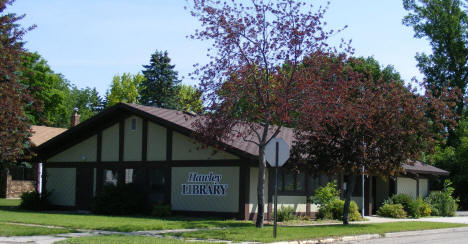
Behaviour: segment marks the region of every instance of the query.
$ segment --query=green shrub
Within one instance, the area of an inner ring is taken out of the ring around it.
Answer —
[[[277,212],[277,221],[282,222],[288,221],[296,219],[296,214],[295,216],[294,208],[292,207],[284,207],[282,206]]]
[[[91,207],[91,211],[98,214],[120,215],[124,215],[133,214],[141,212],[144,208],[141,207],[141,203],[145,203],[146,202],[142,194],[138,194],[133,185],[134,184],[120,184],[118,185],[104,185],[102,189],[97,193],[92,202]]]
[[[51,193],[45,191],[41,194],[40,195],[37,191],[33,191],[31,192],[26,192],[22,193],[21,198],[21,202],[19,206],[20,209],[29,210],[33,210],[37,211],[44,210],[49,210],[51,207],[49,200]]]
[[[318,218],[323,219],[327,219],[342,220],[343,218],[343,214],[345,201],[336,198],[326,205],[320,207],[318,214]],[[358,210],[358,208],[357,204],[353,201],[351,201],[349,209],[349,220],[351,221],[355,221],[362,220],[362,218]]]
[[[432,192],[425,200],[430,206],[432,213],[432,215],[437,216],[455,216],[458,206],[458,199],[453,198],[453,193],[455,189],[451,186],[452,184],[450,180],[445,180],[443,190],[438,192]]]
[[[394,195],[388,199],[385,203],[392,204],[401,204],[408,217],[417,218],[421,217],[420,210],[420,203],[415,200],[410,196],[406,194],[396,194],[398,195]]]
[[[419,209],[419,213],[421,217],[424,217],[431,216],[432,211],[431,208],[430,204],[424,201],[419,197],[416,201],[418,205]]]
[[[311,200],[312,203],[322,206],[326,205],[338,198],[340,194],[340,190],[337,189],[337,185],[336,181],[331,181],[333,182],[328,182],[326,186],[322,187],[318,187],[315,191],[315,193]]]
[[[167,217],[171,216],[171,209],[170,205],[165,205],[158,204],[154,205],[152,210],[151,215],[155,217]]]
[[[401,204],[392,204],[386,203],[378,209],[377,214],[378,215],[383,217],[400,218],[406,218],[407,214],[404,210],[403,205]]]

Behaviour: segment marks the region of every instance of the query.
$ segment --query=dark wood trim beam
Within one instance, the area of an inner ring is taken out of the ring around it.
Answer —
[[[172,149],[173,143],[173,131],[171,129],[167,128],[166,131],[166,161],[172,161]]]
[[[244,178],[240,178],[240,180],[242,180],[245,182],[243,194],[244,194],[244,220],[248,220],[250,215],[249,207],[250,199],[250,168],[249,166],[245,166],[243,167],[245,171]]]
[[[274,199],[273,201],[274,195],[274,189],[275,173],[275,168],[271,167],[272,168],[268,168],[268,177],[267,194],[268,197],[267,202],[267,208],[266,219],[269,220],[273,219],[273,209]],[[258,175],[256,177],[258,180]],[[256,194],[255,194],[256,196],[258,195]]]
[[[148,135],[148,121],[147,119],[143,119],[142,136],[142,155],[141,157],[142,161],[146,162],[147,160],[147,153],[148,147],[147,149]]]
[[[166,203],[170,205],[172,202],[172,167],[165,167],[166,177],[166,194],[167,200],[166,198]]]
[[[101,162],[102,152],[102,131],[99,131],[97,134],[97,156],[96,160],[97,162]]]
[[[119,162],[122,162],[124,157],[124,141],[125,123],[125,119],[121,119],[119,122]]]
[[[96,167],[101,166],[107,168],[124,167],[128,168],[149,167],[216,167],[214,166],[223,167],[238,167],[245,166],[250,167],[250,163],[240,160],[209,160],[205,161],[199,160],[193,161],[174,161],[170,162],[164,161],[149,161],[145,162],[141,161],[125,161],[121,162],[117,161],[107,162],[99,162],[101,163],[93,162],[48,162],[44,164],[49,168],[68,167]]]
[[[420,185],[420,181],[418,176],[416,179],[416,189],[417,187],[416,192],[416,197],[418,198],[420,195],[420,189],[419,191]]]
[[[239,173],[238,178],[239,176],[238,189],[238,218],[241,219],[245,219],[245,208],[244,210],[245,204],[244,206],[245,200],[245,192],[241,190],[244,189],[245,189],[245,167],[240,167],[239,169]]]

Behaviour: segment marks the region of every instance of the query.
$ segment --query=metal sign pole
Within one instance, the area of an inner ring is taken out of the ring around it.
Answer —
[[[277,200],[278,182],[278,160],[279,144],[280,143],[276,142],[275,163],[276,167],[275,168],[275,190],[274,209],[274,224],[273,237],[276,238],[277,234]]]

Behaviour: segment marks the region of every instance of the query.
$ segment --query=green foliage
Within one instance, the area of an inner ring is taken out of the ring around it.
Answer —
[[[386,203],[378,209],[377,214],[378,215],[383,217],[400,218],[406,218],[407,214],[404,210],[402,204],[392,204]]]
[[[340,194],[340,190],[337,189],[337,185],[336,181],[330,181],[332,182],[328,182],[326,186],[322,187],[318,187],[315,191],[315,193],[311,200],[312,200],[312,203],[317,204],[321,206],[323,206],[327,205],[336,199],[338,199]]]
[[[129,73],[123,73],[121,76],[117,74],[113,78],[113,80],[110,88],[106,94],[106,107],[109,107],[121,102],[130,103],[139,103],[141,85],[145,79],[143,75],[139,74],[133,75]]]
[[[140,103],[144,105],[154,106],[166,108],[175,108],[176,106],[175,98],[177,93],[177,86],[180,81],[177,76],[179,75],[174,69],[175,66],[170,64],[170,59],[167,52],[156,51],[151,56],[149,65],[143,65],[144,69],[142,72],[145,78],[140,87],[141,95]]]
[[[277,212],[277,221],[282,222],[284,222],[296,219],[297,218],[295,214],[294,209],[293,207],[286,207],[282,206]]]
[[[69,85],[62,75],[56,73],[51,69],[46,60],[41,57],[38,53],[26,53],[23,57],[23,64],[24,70],[21,75],[20,81],[31,93],[35,99],[39,102],[40,110],[36,110],[30,107],[26,107],[26,114],[33,124],[40,125],[55,125],[60,123],[58,119],[66,114],[67,107],[65,107],[65,103],[67,91]]]
[[[60,74],[54,72],[43,58],[38,53],[26,53],[22,58],[23,60],[22,65],[24,70],[21,72],[20,81],[24,87],[28,90],[37,101],[36,105],[40,107],[37,110],[30,106],[25,107],[28,118],[33,124],[60,127],[70,127],[70,118],[74,108],[78,108],[81,119],[83,121],[93,116],[98,112],[102,110],[102,100],[96,89],[87,88],[81,89],[73,85]]]
[[[126,184],[112,185],[108,184],[103,186],[100,192],[97,193],[92,202],[91,211],[98,214],[119,215],[125,215],[134,214],[140,212],[142,209],[140,204],[146,201],[142,197],[142,195],[136,192],[133,184]]]
[[[182,111],[193,112],[197,113],[202,111],[203,107],[201,97],[201,91],[192,86],[182,84],[177,86],[177,97],[175,103],[175,109]]]
[[[407,26],[413,27],[416,38],[427,38],[432,46],[432,54],[416,53],[416,59],[418,62],[418,67],[425,77],[429,84],[429,89],[435,92],[439,96],[444,87],[459,88],[462,93],[466,95],[466,85],[468,81],[468,16],[463,1],[457,0],[403,0],[404,8],[409,11],[408,15],[404,17],[403,24]],[[456,113],[461,116],[464,106],[464,102],[462,98],[457,105]]]
[[[28,157],[30,157],[28,148],[29,146],[28,139],[30,135],[30,122],[25,113],[25,108],[38,109],[28,89],[18,82],[20,77],[22,57],[26,52],[24,46],[23,36],[34,27],[26,28],[21,27],[20,22],[25,15],[17,15],[5,9],[14,2],[3,0],[0,3],[0,139],[0,173],[2,172],[3,164],[10,163],[15,163]]]
[[[327,219],[342,220],[343,218],[343,214],[345,201],[337,198],[335,198],[330,202],[325,205],[321,206],[318,213],[318,217],[321,219]],[[349,221],[357,221],[362,220],[362,218],[358,210],[358,206],[357,206],[356,202],[352,201],[350,202],[349,213]]]
[[[430,161],[432,161],[434,165],[450,172],[449,178],[453,183],[454,189],[454,197],[460,199],[460,209],[468,209],[468,191],[465,190],[468,183],[468,121],[467,117],[463,117],[459,122],[458,127],[455,132],[458,139],[458,144],[454,146],[447,146],[439,145],[437,146],[434,154],[430,156]]]
[[[364,58],[365,57],[360,57],[352,60],[348,64],[353,70],[365,75],[366,79],[370,75],[373,80],[376,81],[382,78],[386,82],[391,82],[395,81],[398,82],[403,83],[401,76],[395,69],[392,65],[388,65],[384,67],[380,65],[380,64],[374,57],[370,57]]]
[[[431,206],[428,202],[424,201],[420,198],[417,199],[417,200],[419,207],[419,212],[421,217],[424,217],[431,216],[432,212]]]
[[[40,194],[36,191],[31,191],[33,192],[26,192],[22,193],[21,198],[21,202],[19,206],[20,209],[29,210],[33,210],[37,211],[44,210],[49,210],[51,206],[49,200],[51,193],[47,192],[42,192],[44,193]]]
[[[154,217],[167,217],[171,216],[171,209],[170,205],[156,204],[155,206],[154,204],[151,214]]]
[[[458,199],[453,198],[454,189],[451,185],[453,184],[447,179],[444,183],[444,187],[443,191],[431,192],[429,196],[424,200],[430,204],[432,215],[439,216],[455,216],[458,207],[457,203]]]
[[[419,218],[420,216],[420,204],[410,196],[406,194],[396,194],[398,195],[394,195],[385,201],[385,203],[392,204],[401,204],[403,207],[408,216],[414,218]]]

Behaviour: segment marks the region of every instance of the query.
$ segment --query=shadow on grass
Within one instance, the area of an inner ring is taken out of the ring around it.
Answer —
[[[25,210],[12,206],[0,206],[0,210],[5,212],[10,216],[16,216],[15,219],[21,219],[21,221],[13,221],[11,222],[32,223],[36,222],[29,220],[39,216],[34,217],[30,214],[40,214],[41,219],[46,220],[48,215],[52,218],[55,217],[62,217],[69,220],[69,223],[76,221],[77,222],[83,221],[83,217],[89,217],[89,221],[98,221],[104,223],[109,223],[110,225],[103,224],[104,228],[102,229],[118,231],[125,231],[127,225],[129,227],[137,225],[142,223],[151,224],[146,221],[156,221],[159,223],[164,223],[155,226],[155,230],[162,229],[193,229],[197,228],[202,229],[218,228],[245,227],[254,226],[252,222],[242,221],[238,220],[214,217],[206,218],[181,216],[177,215],[164,218],[160,218],[144,215],[100,215],[68,210],[58,210],[36,211]],[[47,223],[47,221],[40,221],[46,224],[62,226],[57,223]],[[0,220],[2,219],[2,215],[0,212]],[[124,222],[126,218],[130,222]]]

